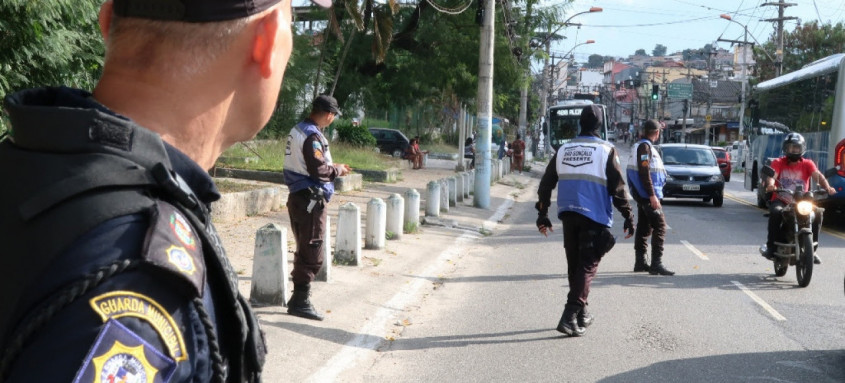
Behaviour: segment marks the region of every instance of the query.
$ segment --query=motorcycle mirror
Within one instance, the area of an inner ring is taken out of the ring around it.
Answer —
[[[767,165],[768,166],[764,166],[761,171],[762,174],[768,177],[773,177],[775,174],[775,172],[773,168]]]

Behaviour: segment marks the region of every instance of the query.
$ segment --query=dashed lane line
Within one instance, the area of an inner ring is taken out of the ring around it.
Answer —
[[[681,240],[680,242],[692,252],[696,255],[703,260],[710,261],[709,257],[700,251],[687,241],[685,240]]]
[[[769,313],[775,320],[782,321],[786,321],[786,318],[783,316],[761,298],[741,283],[737,281],[730,281],[735,285],[753,300]]]

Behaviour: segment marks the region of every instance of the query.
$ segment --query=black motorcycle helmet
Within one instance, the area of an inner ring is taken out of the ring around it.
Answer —
[[[793,161],[797,161],[803,156],[806,151],[806,144],[805,140],[801,134],[795,133],[788,133],[784,139],[782,146],[782,150],[784,154],[789,160]],[[800,153],[794,153],[789,149],[796,146],[800,147]]]

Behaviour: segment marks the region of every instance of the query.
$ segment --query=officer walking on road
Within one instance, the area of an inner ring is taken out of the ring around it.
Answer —
[[[666,176],[662,160],[654,145],[660,134],[660,123],[654,120],[647,120],[642,128],[644,137],[634,144],[630,153],[627,166],[627,176],[631,193],[638,206],[638,220],[635,238],[635,272],[643,272],[647,271],[652,275],[661,275],[670,276],[676,274],[663,265],[662,260],[666,230],[666,223],[660,200],[663,198],[663,187],[666,180]],[[647,242],[649,235],[652,235],[651,266],[646,262]]]
[[[291,299],[287,303],[289,314],[309,319],[322,320],[323,316],[317,312],[310,301],[310,286],[323,264],[324,241],[326,234],[326,205],[334,192],[333,180],[337,177],[347,175],[351,169],[346,164],[333,164],[329,149],[329,143],[322,131],[341,114],[336,100],[332,96],[320,95],[313,101],[310,116],[291,129],[285,152],[284,177],[290,192],[287,203],[292,229],[297,245],[292,273],[294,288]]]
[[[575,139],[560,147],[549,163],[538,187],[538,201],[535,206],[538,211],[537,227],[544,236],[553,229],[548,214],[552,190],[557,187],[558,218],[562,220],[565,252],[567,257],[569,290],[564,310],[556,331],[572,336],[582,336],[594,318],[586,310],[590,285],[601,259],[615,244],[615,239],[609,229],[612,225],[612,205],[626,218],[623,227],[627,234],[625,238],[631,237],[634,232],[632,209],[628,202],[626,189],[615,147],[600,138],[603,112],[597,105],[589,105],[582,110],[580,118],[581,132]]]
[[[92,93],[64,87],[30,89],[7,95],[4,105],[12,123],[9,135],[0,142],[0,177],[6,186],[0,189],[0,269],[6,272],[0,283],[0,382],[160,381],[165,382],[259,382],[267,348],[259,324],[246,299],[238,292],[238,277],[231,266],[210,219],[209,205],[221,197],[207,171],[229,145],[252,138],[266,123],[273,112],[292,46],[291,5],[288,0],[109,0],[100,7],[99,23],[106,45],[103,73]]]

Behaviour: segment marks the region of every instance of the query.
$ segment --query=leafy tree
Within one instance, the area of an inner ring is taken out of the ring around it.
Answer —
[[[667,51],[667,47],[661,44],[656,44],[656,45],[652,52],[652,56],[656,57],[660,57],[665,55]]]
[[[636,55],[643,56],[648,56],[648,55],[645,50],[646,49],[637,49],[634,54]]]
[[[585,66],[588,68],[601,68],[603,65],[605,61],[605,57],[601,55],[597,54],[593,54],[588,57],[588,61]]]
[[[64,85],[91,90],[101,69],[104,49],[97,22],[97,17],[101,0],[52,1],[4,0],[0,4],[0,98],[13,91],[30,87]],[[0,117],[0,131],[4,125]]]
[[[798,70],[804,65],[827,56],[845,51],[845,25],[841,22],[834,24],[829,23],[821,25],[814,21],[797,27],[791,31],[784,31],[783,74]],[[775,74],[774,64],[763,51],[775,53],[777,45],[774,32],[767,41],[760,47],[755,48],[755,53],[760,71],[759,79],[764,80],[773,78]]]

